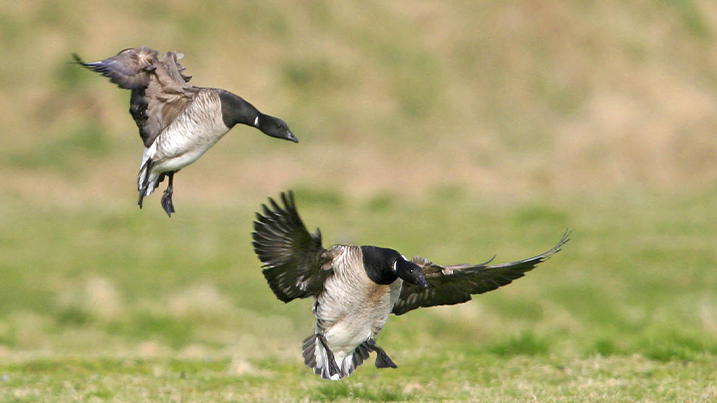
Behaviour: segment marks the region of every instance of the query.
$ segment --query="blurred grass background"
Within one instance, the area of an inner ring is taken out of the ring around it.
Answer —
[[[380,374],[385,380],[419,376],[421,354],[442,363],[491,356],[506,365],[523,356],[557,361],[605,357],[703,365],[708,380],[717,356],[717,78],[717,4],[707,0],[607,1],[410,2],[124,1],[44,1],[0,3],[0,184],[0,357],[10,363],[67,357],[229,359],[264,364],[311,379],[300,361],[300,341],[312,331],[310,301],[281,304],[270,294],[250,246],[251,221],[260,203],[286,189],[296,189],[299,208],[308,227],[321,227],[326,245],[337,242],[384,245],[446,264],[484,260],[496,253],[500,262],[536,255],[556,243],[566,226],[574,230],[573,239],[560,254],[511,286],[459,306],[432,309],[391,318],[379,342],[400,365],[401,374]],[[286,119],[300,144],[273,140],[250,128],[239,126],[195,164],[182,172],[175,183],[177,215],[167,220],[154,194],[140,212],[136,206],[135,177],[143,147],[127,110],[129,93],[70,63],[72,52],[94,61],[143,44],[162,51],[179,50],[194,85],[225,88],[248,99],[263,112]],[[331,387],[312,397],[319,400],[361,395],[363,389]],[[362,397],[367,400],[411,398],[391,391]],[[351,379],[370,379],[377,372],[366,364]],[[247,364],[251,374],[261,377],[262,371]],[[90,397],[112,398],[101,390]],[[25,366],[5,370],[26,373]]]

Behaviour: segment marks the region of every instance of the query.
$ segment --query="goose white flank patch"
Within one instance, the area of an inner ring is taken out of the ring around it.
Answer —
[[[380,368],[396,368],[396,364],[375,341],[391,314],[400,315],[420,307],[457,304],[469,301],[472,295],[488,292],[511,283],[559,251],[569,239],[569,230],[552,249],[536,256],[513,262],[495,265],[489,264],[493,259],[483,263],[441,266],[419,256],[408,260],[396,250],[373,246],[336,245],[324,249],[319,230],[312,234],[308,232],[297,212],[293,192],[281,193],[281,206],[271,198],[254,222],[253,247],[263,266],[263,273],[271,289],[279,300],[286,302],[299,298],[314,297],[312,312],[316,317],[314,333],[303,341],[303,355],[306,365],[323,378],[336,380],[349,376],[372,352],[376,352],[375,367]]]
[[[238,123],[254,127],[268,136],[298,142],[283,120],[261,113],[251,104],[240,97],[223,89],[196,87],[188,84],[191,76],[184,74],[185,67],[177,62],[184,56],[176,52],[168,52],[158,58],[158,52],[145,46],[123,50],[115,56],[97,62],[85,63],[77,54],[72,55],[77,63],[108,78],[121,88],[131,90],[130,113],[138,126],[140,135],[145,147],[137,179],[139,196],[138,203],[141,209],[144,196],[149,196],[164,178],[168,177],[168,185],[160,203],[169,216],[175,211],[172,201],[174,174],[197,159]]]

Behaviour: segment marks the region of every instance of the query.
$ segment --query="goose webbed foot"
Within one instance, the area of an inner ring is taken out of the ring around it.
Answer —
[[[161,204],[164,210],[168,214],[169,218],[175,211],[172,201],[173,187],[173,177],[175,172],[170,172],[166,174],[168,177],[168,186],[163,195],[161,200]]]
[[[383,349],[376,345],[374,341],[370,339],[366,343],[369,349],[375,351],[377,355],[375,362],[376,368],[397,368],[397,366],[391,359]]]
[[[171,214],[175,212],[175,210],[172,201],[172,193],[173,193],[171,188],[167,188],[164,192],[161,200],[161,204],[164,210],[168,215],[171,218]]]
[[[377,357],[375,361],[375,364],[376,368],[397,368],[397,366],[390,358],[385,352],[383,349],[380,349],[376,351],[377,353]]]

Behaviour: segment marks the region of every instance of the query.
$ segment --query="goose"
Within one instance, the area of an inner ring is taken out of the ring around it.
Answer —
[[[348,376],[369,357],[370,352],[376,352],[375,367],[380,368],[397,368],[396,364],[376,342],[376,338],[386,323],[390,314],[401,315],[418,308],[463,303],[471,300],[471,295],[488,292],[511,283],[559,251],[569,239],[570,231],[566,231],[555,247],[543,253],[523,260],[490,266],[493,259],[477,264],[439,265],[419,256],[409,260],[394,249],[373,246],[335,245],[325,249],[322,245],[321,231],[317,228],[313,234],[308,232],[297,211],[293,192],[279,194],[282,206],[269,197],[269,207],[264,203],[253,224],[253,248],[261,263],[266,281],[277,298],[286,303],[298,298],[314,297],[312,312],[316,319],[313,334],[302,341],[304,363],[323,379],[338,380]]]
[[[226,90],[214,88],[198,87],[188,84],[191,76],[184,74],[185,67],[178,62],[184,55],[177,52],[168,52],[159,57],[157,51],[144,46],[122,50],[117,55],[100,61],[86,63],[76,54],[72,54],[77,63],[106,77],[121,88],[131,90],[130,107],[129,111],[139,129],[139,134],[145,146],[137,179],[137,185],[139,194],[138,205],[142,208],[143,197],[150,195],[164,178],[168,177],[168,185],[161,200],[161,205],[169,217],[175,211],[172,199],[174,174],[184,167],[194,162],[237,124],[252,126],[269,136],[294,142],[299,142],[282,119],[264,114],[244,99]]]

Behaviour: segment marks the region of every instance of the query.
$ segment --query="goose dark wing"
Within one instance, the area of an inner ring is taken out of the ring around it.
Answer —
[[[159,60],[163,67],[174,80],[179,83],[185,83],[189,82],[192,77],[191,75],[185,75],[184,72],[187,68],[183,66],[177,61],[185,57],[182,53],[171,51],[165,53]]]
[[[125,49],[113,57],[97,62],[85,63],[77,54],[72,55],[78,63],[91,70],[100,73],[122,88],[131,90],[130,113],[138,127],[140,136],[145,146],[149,148],[158,135],[182,112],[198,93],[199,89],[187,84],[191,76],[183,74],[185,67],[177,62],[182,57],[182,53],[172,52],[167,52],[161,58],[157,58],[158,52],[147,47],[143,47]]]
[[[166,52],[157,62],[146,88],[132,91],[130,106],[130,111],[139,129],[140,135],[146,147],[150,147],[158,135],[177,118],[192,101],[200,89],[187,84],[191,77],[181,73],[186,69],[177,62],[181,54],[174,52]]]
[[[156,68],[157,52],[147,47],[143,46],[142,47],[125,49],[121,51],[115,56],[100,61],[87,63],[82,60],[77,54],[72,54],[77,63],[110,79],[110,81],[125,89],[135,90],[146,88],[150,80],[151,73]]]
[[[195,95],[199,92],[199,88],[186,84],[190,77],[182,74],[184,67],[178,64],[176,52],[167,52],[158,61],[146,88],[132,91],[130,111],[139,129],[141,137],[146,147],[150,147],[158,135],[179,116],[182,111],[191,103]]]
[[[399,299],[394,306],[392,312],[399,315],[420,307],[427,307],[441,305],[450,305],[470,301],[471,295],[485,293],[506,285],[519,278],[559,251],[564,244],[568,241],[570,232],[566,231],[561,240],[552,249],[533,257],[513,262],[496,265],[488,265],[493,259],[483,263],[474,265],[467,264],[448,266],[441,266],[433,263],[422,257],[415,257],[411,260],[421,267],[429,287],[425,289],[404,282]]]
[[[296,298],[304,298],[316,295],[323,289],[324,280],[331,272],[330,267],[331,253],[322,247],[320,231],[317,229],[313,235],[308,232],[297,212],[292,192],[281,193],[282,208],[270,197],[269,206],[263,205],[263,213],[256,213],[256,221],[254,222],[253,243],[254,250],[263,265],[263,273],[272,291],[281,301],[288,302]]]

